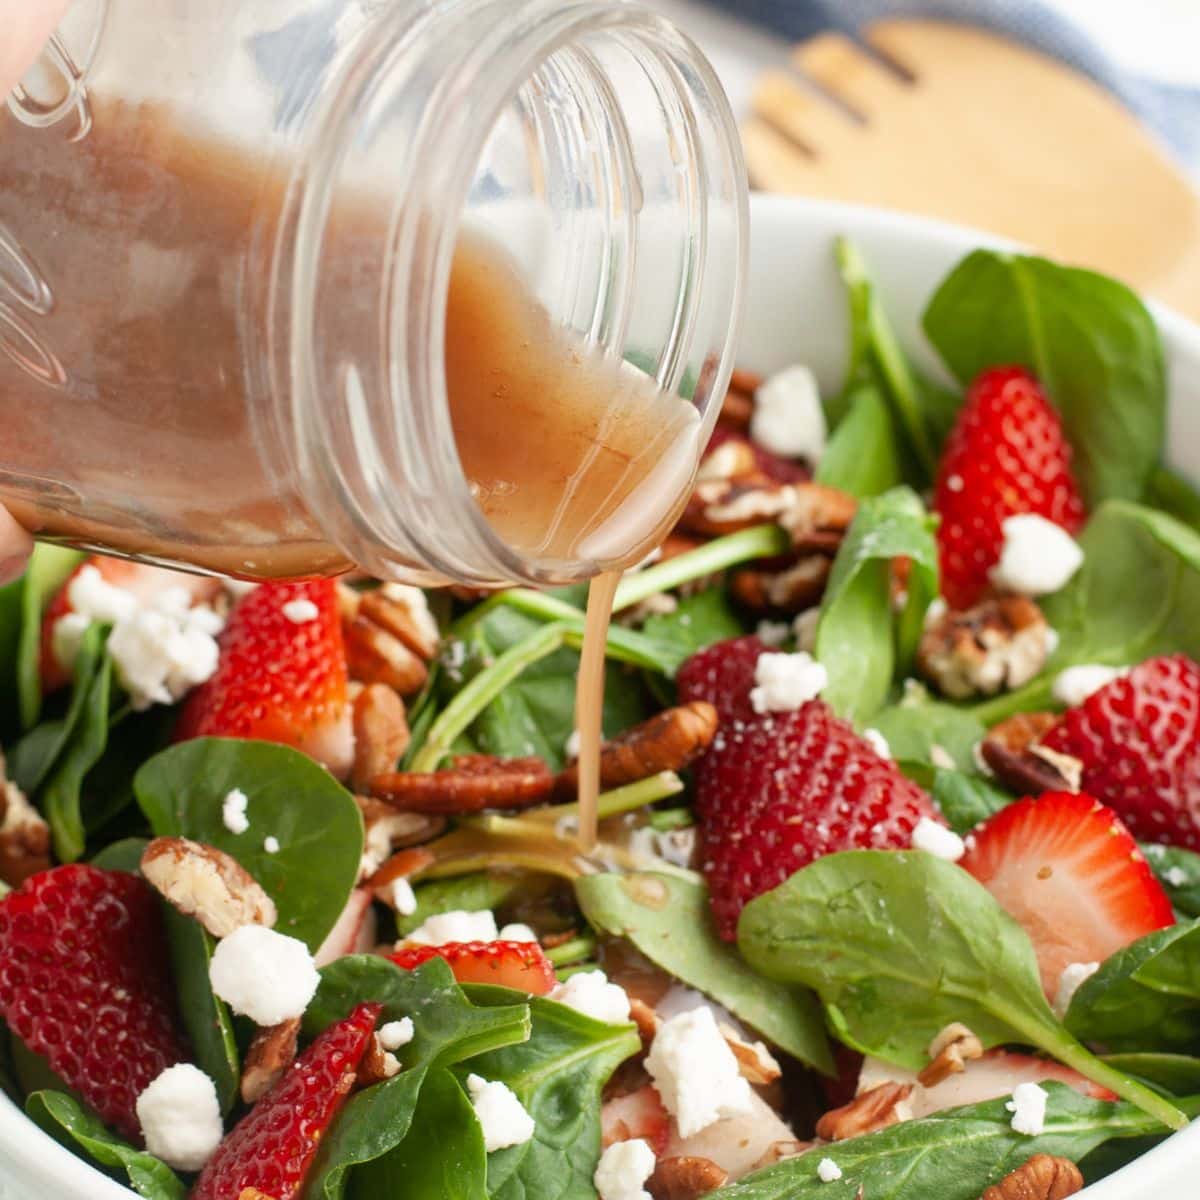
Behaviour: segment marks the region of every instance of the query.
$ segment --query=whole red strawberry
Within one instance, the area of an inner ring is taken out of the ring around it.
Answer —
[[[190,1200],[240,1200],[246,1190],[278,1200],[293,1200],[302,1194],[305,1180],[321,1141],[355,1083],[358,1066],[372,1039],[382,1005],[361,1004],[345,1019],[331,1026],[302,1054],[221,1143],[190,1192]]]
[[[446,960],[458,982],[492,984],[525,991],[535,995],[547,995],[557,982],[554,969],[537,942],[493,941],[488,942],[449,943],[438,946],[413,945],[404,947],[388,956],[397,966],[412,971],[435,956]]]
[[[1017,514],[1038,514],[1074,534],[1081,526],[1086,512],[1071,467],[1072,451],[1064,436],[1060,419],[1036,380],[1022,367],[1000,367],[983,372],[973,383],[944,450],[936,484],[934,507],[942,519],[938,531],[942,592],[952,608],[965,609],[976,603],[988,586],[990,569],[998,562],[1003,545],[1002,522]]]
[[[717,710],[722,733],[736,722],[749,722],[758,719],[749,698],[753,686],[757,659],[768,647],[756,636],[751,635],[718,642],[692,655],[679,669],[676,680],[680,703],[702,700],[713,704]]]
[[[38,1054],[112,1126],[128,1138],[141,1138],[135,1107],[137,1097],[165,1068],[189,1058],[179,1025],[159,901],[150,887],[136,875],[101,870],[87,865],[61,866],[34,876],[0,902],[0,1014],[28,1049]]]
[[[1082,788],[1115,811],[1138,838],[1200,850],[1200,665],[1182,654],[1148,660],[1094,693],[1079,707],[1069,710],[1041,740],[1044,746],[1083,762]]]
[[[220,639],[221,653],[216,674],[189,695],[176,729],[177,740],[206,736],[249,738],[281,743],[303,750],[341,776],[348,769],[353,755],[351,712],[347,699],[347,669],[335,583],[329,579],[292,583],[266,583],[253,590],[236,606]]]

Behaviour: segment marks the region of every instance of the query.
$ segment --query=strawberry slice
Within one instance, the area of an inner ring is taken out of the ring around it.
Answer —
[[[1082,788],[1113,809],[1138,838],[1200,850],[1200,665],[1182,654],[1147,660],[1089,697],[1081,706],[1071,710],[1040,740],[1045,747],[1076,758],[1083,763]]]
[[[228,1134],[205,1167],[189,1196],[191,1200],[241,1200],[246,1195],[264,1195],[276,1200],[294,1200],[303,1194],[305,1179],[322,1140],[355,1083],[358,1066],[371,1041],[382,1005],[372,1003],[359,1005],[347,1018],[325,1030],[255,1105],[248,1115]]]
[[[403,969],[412,970],[435,957],[446,959],[458,983],[492,984],[511,988],[537,995],[547,995],[557,983],[554,969],[537,942],[492,941],[488,942],[450,943],[437,946],[407,946],[389,955],[390,960]]]
[[[0,1014],[28,1049],[44,1057],[51,1068],[86,1100],[107,1123],[132,1140],[141,1138],[135,1107],[137,1097],[164,1069],[189,1058],[178,1021],[161,912],[156,894],[140,877],[81,864],[57,867],[34,876],[0,902]]]
[[[750,694],[755,682],[755,671],[758,658],[768,647],[756,636],[750,635],[718,642],[692,655],[680,668],[676,681],[680,703],[703,700],[716,706],[722,732],[738,722],[750,723],[759,719],[750,702]]]
[[[658,1156],[666,1150],[671,1134],[670,1117],[653,1085],[646,1085],[632,1092],[606,1100],[601,1109],[602,1148],[627,1140],[644,1139]]]
[[[97,572],[103,583],[131,594],[138,602],[145,604],[173,589],[182,589],[188,594],[193,605],[211,600],[221,588],[220,580],[100,555],[91,555],[75,569],[53,598],[44,615],[41,628],[40,665],[43,691],[49,693],[67,684],[71,678],[70,666],[60,661],[54,647],[54,630],[60,619],[75,611],[71,597],[72,586],[89,569]]]
[[[335,583],[325,579],[290,583],[265,583],[248,594],[234,610],[220,639],[221,652],[216,674],[189,695],[176,728],[176,740],[210,736],[258,739],[293,746],[325,764],[335,775],[345,776],[353,759],[352,713],[347,698],[347,669]]]
[[[1020,514],[1037,514],[1075,534],[1084,521],[1085,509],[1071,469],[1072,451],[1064,436],[1061,420],[1036,380],[1023,368],[1009,366],[984,371],[973,383],[943,452],[936,484],[934,506],[941,519],[938,531],[942,593],[953,608],[965,610],[977,602],[989,586],[989,571],[999,560],[1004,541],[1002,527],[1005,518]]]
[[[1086,794],[1049,792],[1036,799],[1024,799],[1001,810],[972,831],[962,864],[1028,932],[1036,952],[1043,987],[1049,998],[1055,996],[1064,967],[1072,963],[1101,962],[1141,936],[1175,923],[1170,903],[1127,829],[1114,812]]]

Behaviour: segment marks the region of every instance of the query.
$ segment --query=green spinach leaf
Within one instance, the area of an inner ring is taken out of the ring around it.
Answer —
[[[29,1118],[63,1145],[95,1163],[108,1173],[122,1172],[135,1192],[148,1200],[184,1200],[186,1189],[179,1177],[162,1161],[125,1143],[107,1129],[99,1117],[67,1095],[51,1091],[39,1091],[30,1095],[25,1104]]]
[[[847,411],[831,436],[815,472],[816,481],[862,498],[879,495],[903,482],[903,474],[898,452],[895,423],[885,400],[877,387],[869,384],[857,387],[847,398]]]
[[[929,793],[952,829],[957,833],[964,834],[1012,802],[1014,797],[991,784],[986,779],[959,771],[935,767],[923,763],[902,761],[898,764],[903,773]]]
[[[1159,466],[1152,474],[1144,501],[1150,506],[1165,512],[1194,529],[1200,532],[1200,492],[1187,480],[1167,467]]]
[[[1200,854],[1182,848],[1143,843],[1141,848],[1149,864],[1166,891],[1175,910],[1187,917],[1200,917]]]
[[[712,997],[758,1033],[793,1056],[829,1075],[834,1067],[820,1009],[809,992],[763,978],[749,967],[735,947],[720,940],[713,931],[705,884],[671,875],[649,873],[624,875],[609,873],[584,876],[575,882],[576,897],[588,921],[601,933],[628,939],[643,954],[674,977]]]
[[[363,822],[354,798],[318,763],[296,750],[266,742],[207,738],[177,744],[146,762],[135,776],[134,787],[139,804],[157,836],[185,836],[228,852],[269,892],[279,911],[278,930],[303,940],[314,952],[334,925],[357,880],[363,845]],[[233,835],[223,823],[223,799],[236,787],[249,796],[249,830]],[[277,853],[267,853],[262,843],[271,834],[281,845]]]
[[[16,678],[21,724],[25,730],[32,729],[38,721],[42,702],[41,679],[41,628],[44,611],[52,598],[83,558],[81,552],[48,544],[38,544],[20,583],[21,621],[16,664]]]
[[[924,698],[907,698],[882,710],[871,718],[870,724],[882,734],[888,742],[891,754],[898,761],[910,763],[918,762],[933,766],[940,757],[939,751],[944,752],[959,771],[971,772],[974,768],[974,749],[987,733],[987,727],[975,716],[960,707]]]
[[[738,943],[749,962],[768,977],[812,987],[821,996],[835,1033],[853,1047],[914,1070],[925,1065],[928,1042],[945,1026],[955,1021],[968,1025],[987,1047],[1010,1042],[1033,1044],[1175,1128],[1182,1117],[1169,1103],[1095,1059],[1055,1018],[1043,994],[1033,948],[1025,932],[978,882],[957,866],[924,853],[863,850],[833,854],[817,860],[745,907],[739,925]]]
[[[1126,1074],[1143,1080],[1157,1086],[1178,1097],[1190,1096],[1200,1094],[1200,1057],[1160,1052],[1129,1052],[1103,1055],[1105,1062]]]
[[[1124,284],[1090,271],[1060,266],[1041,258],[980,250],[965,258],[939,287],[924,315],[924,330],[954,375],[966,385],[984,368],[1012,363],[1025,365],[1039,378],[1060,411],[1068,438],[1075,450],[1075,467],[1089,507],[1109,498],[1140,499],[1160,459],[1165,433],[1166,383],[1163,353],[1157,327],[1142,302]]]
[[[736,612],[725,590],[718,586],[679,599],[677,610],[671,613],[651,616],[644,623],[642,632],[670,649],[673,661],[680,663],[699,650],[719,641],[740,636],[746,632],[744,619]]]

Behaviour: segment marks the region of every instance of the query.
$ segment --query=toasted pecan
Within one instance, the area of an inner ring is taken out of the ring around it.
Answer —
[[[645,1186],[654,1200],[694,1200],[719,1188],[728,1180],[728,1172],[710,1159],[696,1156],[678,1156],[659,1159],[654,1171]]]
[[[734,597],[743,607],[760,616],[793,616],[820,603],[832,569],[833,559],[825,554],[805,554],[789,565],[773,570],[760,567],[747,567],[734,572],[730,581],[730,588]]]
[[[355,748],[351,780],[355,790],[362,790],[377,776],[392,770],[407,749],[411,739],[404,702],[396,692],[385,684],[376,683],[364,686],[354,698],[352,711]]]
[[[753,396],[745,391],[734,389],[731,385],[722,402],[719,420],[720,425],[742,432],[747,431],[753,417],[754,407]]]
[[[986,1189],[979,1200],[1062,1200],[1083,1190],[1084,1181],[1079,1168],[1068,1159],[1038,1153],[1003,1178],[1000,1182]]]
[[[252,1105],[270,1089],[295,1059],[301,1022],[298,1017],[270,1027],[260,1028],[252,1038],[244,1061],[240,1086],[241,1097],[246,1104]]]
[[[742,368],[734,368],[730,375],[729,388],[734,391],[753,396],[765,379],[760,373]]]
[[[417,846],[400,850],[383,863],[365,882],[365,886],[377,893],[389,892],[398,879],[410,879],[432,866],[436,859],[433,853],[423,847]]]
[[[740,1073],[747,1081],[756,1086],[763,1086],[774,1082],[781,1077],[782,1070],[778,1062],[762,1042],[749,1042],[741,1038],[733,1028],[723,1022],[719,1027],[719,1031],[737,1061]]]
[[[348,670],[351,678],[366,683],[386,684],[402,696],[412,695],[423,687],[428,677],[428,669],[425,662],[394,635],[361,614],[342,624]]]
[[[371,1038],[358,1066],[356,1082],[361,1087],[368,1087],[393,1077],[401,1071],[401,1065],[395,1055],[385,1049],[376,1033]]]
[[[556,779],[544,761],[538,758],[504,759],[486,755],[463,755],[453,759],[449,767],[430,773],[396,772],[382,774],[371,781],[371,794],[399,810],[434,814],[457,815],[479,812],[488,809],[519,809],[537,806],[550,800]]]
[[[48,824],[32,805],[18,785],[8,780],[3,757],[0,754],[0,880],[13,887],[19,886],[29,877],[50,867],[51,836]]]
[[[914,1085],[886,1082],[854,1098],[845,1105],[825,1113],[817,1122],[816,1131],[819,1138],[829,1141],[840,1141],[888,1127],[904,1119],[904,1111],[899,1107],[907,1100]]]
[[[981,1058],[984,1049],[978,1037],[967,1027],[960,1023],[950,1023],[931,1042],[928,1052],[931,1062],[919,1073],[918,1082],[925,1087],[933,1087],[950,1076],[965,1071],[965,1061]]]
[[[695,701],[667,709],[619,734],[602,745],[600,756],[600,784],[602,789],[609,790],[650,777],[664,771],[682,770],[705,750],[715,737],[718,721],[716,709],[706,701]],[[560,773],[555,779],[555,794],[562,798],[573,796],[578,786],[578,765],[573,764]]]
[[[1020,794],[1036,795],[1049,790],[1070,790],[1070,778],[1044,752],[1038,744],[1043,736],[1057,723],[1058,717],[1049,711],[1018,714],[993,727],[981,743],[981,755],[1003,785]]]

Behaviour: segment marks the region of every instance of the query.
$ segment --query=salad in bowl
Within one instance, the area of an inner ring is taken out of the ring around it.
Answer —
[[[972,251],[941,281],[924,309],[923,328],[945,371],[935,380],[906,358],[862,252],[842,239],[828,249],[844,280],[851,336],[843,384],[821,388],[808,364],[736,374],[685,513],[658,553],[621,582],[609,638],[599,844],[585,845],[577,817],[573,698],[585,608],[581,591],[428,592],[362,578],[239,585],[42,546],[23,579],[0,593],[6,777],[0,843],[0,1078],[30,1121],[99,1172],[152,1200],[381,1200],[385,1197],[619,1200],[1052,1200],[1118,1176],[1200,1113],[1200,497],[1165,464],[1168,377],[1155,317],[1118,282],[1021,254]]]

